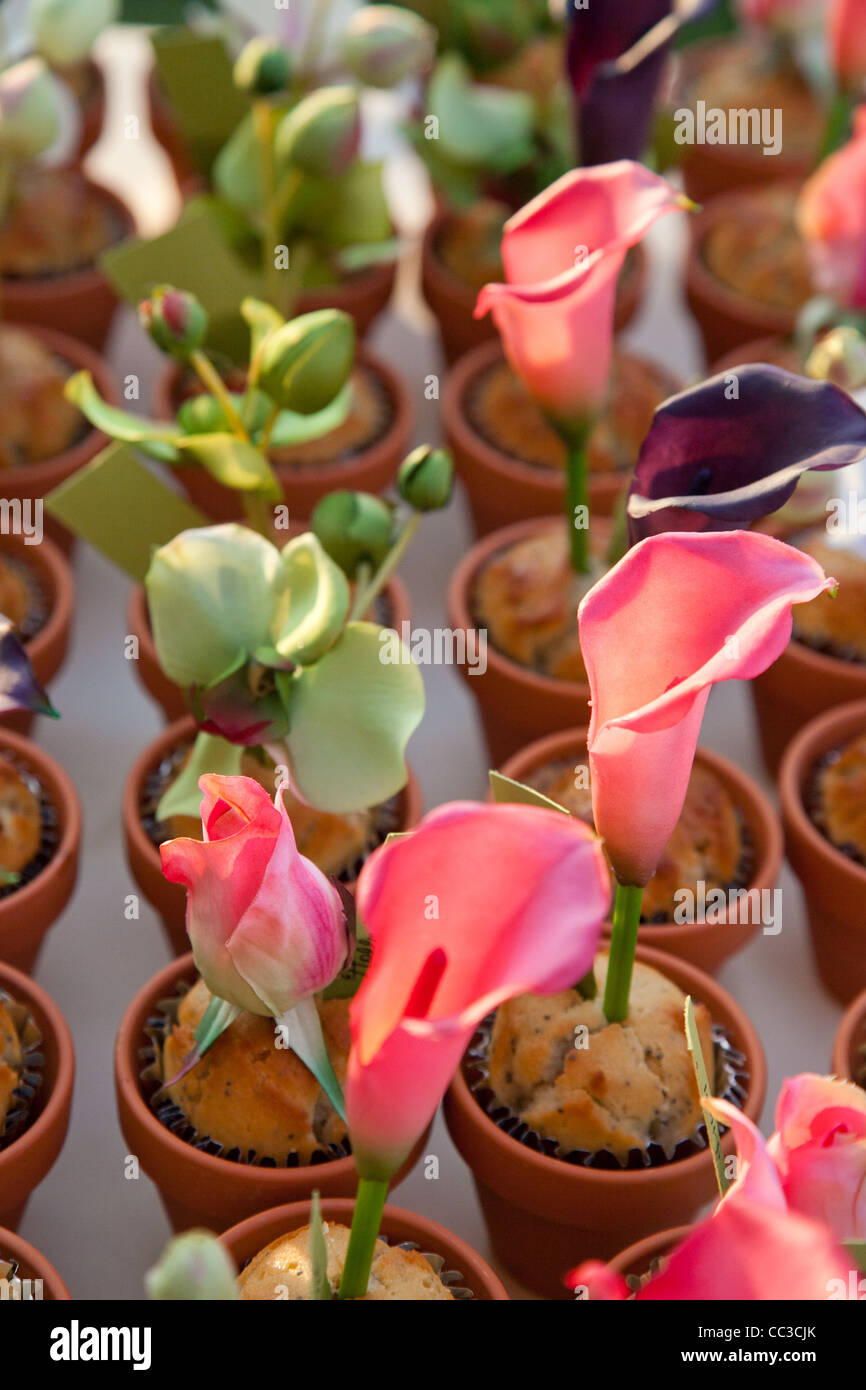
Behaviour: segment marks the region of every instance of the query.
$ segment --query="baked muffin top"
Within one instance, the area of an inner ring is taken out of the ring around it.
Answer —
[[[280,1299],[301,1300],[310,1298],[312,1267],[310,1252],[310,1227],[306,1226],[275,1240],[255,1256],[237,1278],[242,1299],[259,1301]],[[421,1253],[390,1246],[380,1238],[376,1244],[367,1293],[361,1301],[453,1301],[453,1295]],[[342,1224],[324,1222],[324,1231],[328,1257],[327,1271],[329,1284],[334,1295],[338,1292],[349,1242],[350,1229]]]
[[[795,545],[818,561],[829,575],[833,575],[839,583],[835,598],[824,592],[809,603],[796,605],[793,611],[793,631],[795,638],[844,659],[866,661],[866,551],[861,540],[853,536],[841,544],[832,544],[825,528],[817,527],[795,538]]]
[[[36,857],[42,842],[42,824],[39,798],[29,787],[21,773],[6,757],[0,756],[0,868],[9,873],[19,873]]]
[[[24,1053],[22,1042],[12,1017],[2,997],[0,997],[0,1135],[1,1137],[12,1101],[13,1094],[20,1081],[24,1066]]]
[[[735,214],[719,220],[709,228],[702,244],[702,254],[707,267],[723,285],[749,299],[779,310],[795,314],[813,293],[808,250],[795,225],[796,190],[787,186],[771,185],[747,190],[737,205]]]
[[[819,767],[815,780],[816,804],[815,813],[825,836],[840,850],[866,863],[866,732],[847,742],[837,755],[827,760]]]
[[[273,1019],[244,1012],[231,1024],[187,1075],[166,1091],[195,1128],[200,1139],[208,1136],[228,1151],[235,1149],[273,1159],[282,1167],[288,1155],[297,1152],[300,1163],[309,1163],[313,1153],[346,1140],[346,1128],[310,1071],[290,1048],[279,1047]],[[168,1079],[176,1075],[193,1044],[194,1033],[212,996],[202,980],[197,981],[180,1003],[177,1019],[164,1043],[162,1060],[163,1076]],[[344,1082],[350,1041],[347,999],[317,1001],[328,1054],[340,1082]]]
[[[740,822],[735,805],[723,783],[711,770],[696,763],[692,768],[685,800],[679,820],[659,862],[656,873],[644,889],[641,917],[645,922],[673,920],[677,904],[674,894],[681,888],[696,890],[697,882],[704,881],[707,892],[718,887],[726,891],[736,882],[744,848]],[[520,779],[553,800],[589,825],[593,825],[591,791],[588,766],[583,767],[585,785],[575,785],[575,769],[572,765],[559,764],[542,768]]]
[[[73,443],[82,426],[82,418],[76,407],[65,398],[64,391],[70,372],[37,336],[21,327],[5,324],[0,326],[0,467],[9,468],[40,461],[60,455]]]
[[[588,1001],[574,988],[550,996],[522,995],[497,1009],[489,1050],[489,1085],[497,1099],[543,1137],[557,1141],[561,1153],[608,1151],[625,1163],[632,1148],[643,1151],[658,1143],[670,1156],[677,1144],[692,1137],[703,1122],[699,1094],[682,1026],[685,997],[680,989],[656,970],[639,961],[635,962],[628,1016],[623,1023],[608,1024],[601,1007],[609,957],[601,952],[595,959],[598,998]],[[695,1014],[709,1077],[715,1074],[710,1014],[704,1005],[696,1004]]]

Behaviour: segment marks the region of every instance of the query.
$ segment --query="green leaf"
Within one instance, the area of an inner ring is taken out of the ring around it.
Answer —
[[[405,747],[423,715],[425,700],[421,674],[403,645],[404,660],[394,664],[383,662],[382,628],[370,623],[349,623],[338,642],[315,665],[295,673],[291,679],[290,732],[287,740],[297,786],[303,798],[322,810],[339,813],[371,807],[394,795],[406,784]],[[390,651],[394,633],[385,649]]]
[[[157,809],[157,818],[164,822],[174,817],[199,817],[202,795],[198,785],[199,777],[207,772],[227,776],[240,775],[243,749],[216,736],[201,732],[197,736],[190,757],[178,776],[164,794]]]
[[[238,491],[256,493],[269,499],[282,499],[281,487],[265,455],[253,444],[227,433],[191,434],[178,439],[178,446],[183,453],[190,455],[223,485]]]
[[[281,327],[285,321],[283,315],[269,303],[248,295],[242,302],[240,307],[242,316],[250,328],[250,362],[257,356],[264,341],[270,333]]]
[[[173,462],[179,457],[174,443],[178,430],[111,406],[99,395],[89,371],[83,370],[76,373],[67,381],[64,395],[83,413],[90,423],[119,442],[138,444],[153,457],[162,461]]]
[[[310,1223],[311,1285],[310,1299],[317,1301],[331,1301],[332,1297],[327,1271],[328,1261],[328,1254],[320,1205],[319,1193],[317,1189],[312,1192]]]
[[[516,803],[526,805],[534,805],[544,809],[551,809],[570,814],[565,808],[531,787],[509,778],[498,772],[490,770],[489,777],[493,801],[498,804]]]
[[[370,244],[356,244],[342,248],[338,253],[336,259],[341,271],[350,274],[374,265],[387,264],[396,261],[400,253],[401,245],[399,238],[393,237],[384,241]]]
[[[345,623],[350,608],[350,591],[348,581],[340,568],[329,557],[314,534],[308,531],[288,542],[281,553],[285,585],[272,622],[270,643],[280,659],[304,666],[317,661],[336,641]],[[257,653],[256,658],[269,665],[268,653]]]
[[[699,1032],[696,1023],[693,1003],[691,997],[687,995],[684,1008],[684,1022],[687,1045],[691,1055],[699,1091],[701,1098],[711,1098],[713,1093],[707,1076]],[[722,1147],[719,1126],[715,1117],[704,1108],[703,1112],[720,1195],[724,1196],[730,1185],[725,1170],[725,1156]]]
[[[316,1079],[340,1118],[345,1121],[345,1102],[341,1086],[332,1066],[325,1043],[319,1014],[314,999],[308,996],[288,1011],[276,1017],[276,1023],[289,1048],[293,1050]]]
[[[157,31],[152,36],[157,76],[195,163],[207,174],[215,157],[249,109],[249,100],[237,87],[233,78],[233,65],[223,38],[212,33],[203,33],[185,26]]]
[[[192,1071],[209,1049],[228,1028],[243,1011],[241,1007],[213,995],[210,1000],[195,1031],[193,1046],[183,1059],[179,1070],[172,1078],[164,1080],[160,1089],[164,1090],[176,1084]]]
[[[531,97],[523,92],[472,82],[468,65],[455,54],[446,54],[438,63],[429,83],[427,101],[429,111],[439,121],[439,154],[461,166],[483,166],[501,173],[509,172],[527,162],[533,155],[534,104]]]
[[[392,235],[392,225],[384,190],[381,163],[356,162],[340,177],[333,180],[305,175],[293,199],[288,233],[303,233],[324,246],[339,247],[389,241]]]
[[[332,401],[320,411],[305,415],[291,411],[281,411],[271,432],[270,445],[272,449],[286,448],[323,437],[339,427],[347,418],[353,402],[353,389],[351,378]]]

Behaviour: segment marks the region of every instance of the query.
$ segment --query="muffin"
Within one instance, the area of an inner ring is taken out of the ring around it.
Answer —
[[[21,1081],[25,1067],[24,1046],[15,1021],[10,1010],[11,1001],[0,995],[0,1142],[1,1144],[8,1115],[13,1103],[13,1095]]]
[[[702,245],[702,255],[708,269],[722,285],[746,298],[775,310],[797,313],[813,293],[808,250],[795,224],[796,189],[782,184],[746,191],[736,206],[735,215],[721,218],[709,228]]]
[[[862,537],[846,537],[842,544],[831,544],[825,527],[816,528],[794,538],[796,546],[817,560],[827,572],[838,580],[838,591],[835,597],[825,592],[809,603],[796,605],[793,617],[793,636],[809,646],[843,660],[866,662],[866,549]]]
[[[823,833],[839,850],[866,865],[866,734],[861,734],[823,760],[815,772],[812,801],[813,816]]]
[[[16,178],[13,195],[0,226],[0,272],[5,276],[34,277],[67,273],[93,264],[104,250],[119,238],[122,230],[117,215],[106,199],[77,170],[32,164],[21,170]]]
[[[697,883],[704,882],[707,894],[714,890],[742,886],[742,867],[745,855],[743,831],[737,809],[723,782],[709,769],[696,763],[692,768],[682,812],[653,877],[644,889],[641,920],[645,922],[673,921],[677,903],[675,895],[679,889],[697,890]],[[591,790],[587,768],[586,785],[576,786],[573,765],[560,763],[541,768],[521,779],[588,824],[593,826]]]
[[[632,1150],[644,1151],[658,1144],[669,1158],[678,1144],[691,1139],[703,1123],[699,1094],[683,1027],[685,997],[678,987],[650,966],[635,961],[627,1020],[623,1024],[606,1022],[601,1003],[608,961],[606,952],[595,957],[598,998],[588,1001],[574,988],[551,996],[522,995],[497,1009],[488,1052],[489,1086],[497,1100],[543,1138],[555,1141],[561,1154],[608,1152],[624,1164]],[[708,1076],[716,1074],[710,1015],[703,1005],[695,1004],[695,1014]],[[587,1046],[574,1046],[579,1039],[587,1039]]]
[[[273,1241],[255,1256],[238,1277],[241,1299],[253,1301],[310,1299],[312,1264],[310,1252],[310,1227],[306,1226]],[[381,1237],[376,1244],[367,1292],[362,1301],[454,1301],[454,1296],[424,1255],[418,1251],[389,1246]],[[344,1225],[328,1222],[323,1224],[328,1257],[327,1269],[329,1285],[334,1296],[338,1293],[351,1231]]]
[[[201,1140],[208,1137],[226,1153],[236,1151],[285,1166],[291,1154],[302,1164],[310,1163],[314,1154],[331,1151],[347,1141],[347,1129],[313,1076],[292,1050],[279,1046],[273,1019],[244,1012],[229,1026],[188,1074],[162,1092],[179,1108]],[[176,1021],[167,1033],[162,1050],[162,1077],[169,1080],[177,1074],[193,1046],[195,1031],[212,997],[200,979],[180,1001]],[[344,1083],[350,1041],[347,999],[317,1002],[328,1054],[339,1080]]]
[[[21,772],[6,758],[0,756],[0,871],[8,875],[17,875],[35,858],[41,847],[43,835],[41,810],[39,797],[26,782]]]
[[[70,447],[82,429],[82,418],[76,407],[64,397],[64,389],[70,372],[38,337],[24,328],[3,323],[0,327],[0,468],[16,467],[58,456]]]
[[[565,471],[566,448],[512,368],[502,359],[477,377],[466,396],[465,408],[468,419],[478,434],[496,448],[521,462],[546,470]],[[590,475],[626,473],[634,466],[657,407],[679,388],[671,374],[640,358],[618,352],[614,354],[608,403],[591,435],[587,449]]]

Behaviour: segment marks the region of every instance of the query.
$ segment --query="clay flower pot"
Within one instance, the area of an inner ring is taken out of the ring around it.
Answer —
[[[589,684],[557,679],[533,671],[502,655],[488,642],[486,671],[470,674],[466,667],[459,668],[478,704],[492,765],[497,768],[528,743],[541,736],[570,729],[586,715],[590,696]],[[449,623],[454,630],[469,632],[478,626],[472,614],[472,594],[478,574],[497,552],[542,530],[565,525],[564,518],[549,517],[516,523],[491,533],[472,546],[455,569],[450,582],[448,596]]]
[[[0,1260],[7,1259],[14,1260],[17,1265],[17,1277],[23,1280],[42,1280],[42,1301],[67,1301],[71,1299],[68,1288],[52,1264],[35,1248],[16,1234],[0,1227]]]
[[[30,324],[64,333],[98,350],[105,344],[119,299],[103,271],[95,263],[78,269],[39,276],[3,276],[0,282],[4,317],[8,322]],[[91,187],[114,214],[124,237],[132,236],[136,229],[132,212],[114,193],[88,179]]]
[[[3,540],[3,554],[9,554],[31,571],[47,604],[48,616],[43,626],[25,644],[37,681],[44,687],[48,687],[64,662],[68,647],[75,600],[75,588],[71,570],[60,549],[45,537],[39,545],[27,545],[23,537],[10,535]],[[23,710],[0,717],[0,726],[23,735],[29,734],[35,718],[33,713]]]
[[[691,1228],[687,1224],[659,1232],[629,1246],[609,1261],[610,1267],[625,1278],[632,1277],[641,1278],[649,1272],[653,1261],[665,1256],[686,1238]]]
[[[752,298],[725,284],[709,269],[704,256],[704,243],[713,228],[721,221],[736,217],[740,207],[749,207],[754,191],[738,189],[713,198],[690,221],[691,239],[685,273],[686,295],[689,307],[697,321],[708,361],[712,362],[746,343],[767,337],[788,336],[795,330],[797,311],[777,308]]]
[[[532,1150],[500,1129],[479,1105],[460,1070],[445,1097],[445,1117],[455,1145],[471,1169],[496,1256],[513,1276],[538,1295],[556,1299],[572,1297],[561,1282],[564,1274],[589,1257],[607,1261],[624,1248],[662,1228],[686,1223],[717,1191],[710,1149],[653,1168],[612,1170],[574,1165]],[[714,1021],[726,1027],[736,1048],[745,1055],[750,1079],[743,1111],[756,1122],[760,1114],[766,1087],[766,1066],[759,1036],[735,1000],[710,977],[684,961],[640,945],[636,957],[656,969],[709,1008]],[[726,1155],[734,1152],[733,1136],[728,1132],[722,1140]]]
[[[196,727],[193,718],[188,714],[170,725],[144,749],[132,767],[124,788],[123,801],[123,831],[128,862],[134,878],[143,895],[162,919],[169,945],[175,955],[183,955],[190,947],[185,926],[186,892],[182,885],[169,882],[162,874],[160,854],[143,825],[140,812],[146,781],[164,759],[181,744],[194,738]],[[410,768],[408,781],[401,793],[400,829],[404,830],[416,825],[422,814],[421,788]]]
[[[473,348],[462,357],[448,374],[442,396],[442,413],[447,441],[453,452],[457,471],[467,492],[476,532],[480,536],[520,520],[563,512],[565,499],[565,473],[558,469],[537,466],[510,455],[485,439],[470,420],[465,403],[476,382],[503,358],[498,338]],[[591,472],[589,476],[590,507],[593,515],[610,516],[629,479],[629,471]]]
[[[708,368],[709,376],[749,363],[768,363],[803,375],[804,359],[792,340],[782,336],[769,336],[751,340],[738,346],[721,357]]]
[[[157,1185],[164,1208],[175,1232],[200,1226],[220,1232],[281,1202],[307,1200],[316,1187],[324,1197],[353,1195],[358,1181],[353,1158],[347,1157],[322,1163],[282,1168],[241,1164],[201,1150],[177,1137],[159,1121],[146,1099],[140,1073],[142,1066],[141,1049],[146,1046],[145,1026],[160,1001],[172,997],[179,981],[193,982],[197,974],[191,952],[163,968],[137,994],[123,1016],[116,1041],[114,1063],[116,1096],[121,1127],[130,1152],[136,1155],[144,1172]],[[394,1186],[406,1176],[422,1153],[427,1137],[425,1133],[394,1179]]]
[[[779,793],[789,861],[802,885],[807,906],[813,949],[819,973],[827,989],[846,1005],[866,986],[866,868],[837,848],[820,830],[809,814],[806,800],[813,771],[823,756],[866,730],[866,698],[825,712],[806,725],[787,748],[779,773]]]
[[[334,285],[301,290],[295,311],[298,315],[326,308],[342,310],[353,318],[359,338],[364,338],[378,316],[388,306],[393,293],[396,277],[396,262],[391,262],[369,266]]]
[[[293,521],[308,518],[321,497],[335,490],[346,489],[379,493],[389,485],[409,448],[413,415],[411,399],[403,380],[380,358],[360,347],[356,359],[373,371],[384,386],[392,407],[392,418],[382,437],[349,460],[317,463],[301,469],[278,463],[274,467]],[[242,516],[242,505],[236,493],[220,484],[200,465],[186,465],[172,470],[194,504],[215,522],[235,520]],[[169,363],[156,381],[153,400],[154,414],[160,419],[174,419],[179,401],[177,394],[183,368],[179,364]]]
[[[167,721],[179,719],[188,714],[188,706],[179,687],[166,677],[159,663],[147,608],[146,592],[143,585],[135,585],[131,591],[127,608],[127,632],[138,640],[138,659],[135,665],[136,672],[143,686],[160,707]],[[393,575],[386,584],[384,592],[390,608],[389,624],[400,633],[403,621],[411,621],[411,603],[408,589],[398,576]],[[292,527],[285,535],[285,539],[300,532],[300,527]],[[278,538],[277,544],[286,543]]]
[[[764,758],[769,771],[774,775],[778,772],[784,754],[799,731],[813,718],[842,704],[866,698],[866,665],[856,662],[849,662],[815,650],[793,639],[774,665],[754,679],[750,684]]]
[[[438,250],[442,237],[458,214],[447,208],[441,208],[428,225],[423,238],[421,257],[421,276],[423,296],[436,318],[439,328],[445,357],[450,366],[473,348],[499,337],[491,315],[477,320],[473,317],[477,294],[473,286],[458,277],[444,263]],[[632,321],[643,298],[648,276],[648,262],[644,248],[639,245],[631,249],[629,273],[622,276],[618,289],[615,314],[615,329],[618,333]]]
[[[23,884],[0,901],[0,960],[26,972],[34,968],[46,933],[65,909],[76,882],[82,826],[81,808],[76,790],[67,774],[57,762],[33,743],[10,730],[0,728],[0,751],[33,772],[55,810],[57,842],[49,860],[30,881]]]
[[[91,59],[86,59],[84,65],[86,90],[79,102],[80,125],[78,149],[75,158],[75,163],[80,163],[98,141],[102,133],[107,105],[105,80],[101,69],[97,63]]]
[[[471,1290],[475,1298],[482,1301],[510,1301],[506,1290],[491,1268],[460,1238],[436,1223],[416,1214],[388,1204],[384,1209],[381,1232],[393,1244],[413,1241],[422,1251],[440,1255],[444,1258],[446,1270],[458,1270],[464,1277],[460,1285]],[[310,1201],[300,1201],[260,1212],[225,1231],[221,1239],[236,1262],[239,1272],[252,1257],[275,1240],[309,1223]],[[321,1202],[321,1214],[325,1221],[350,1225],[355,1201],[346,1197],[326,1197]]]
[[[7,499],[41,499],[88,462],[109,443],[108,436],[84,423],[86,427],[80,438],[61,454],[53,458],[4,469],[2,473],[2,496]],[[89,370],[100,394],[110,405],[118,405],[119,398],[114,376],[104,360],[98,353],[75,337],[46,326],[32,325],[30,329],[55,355],[69,365],[72,371]],[[74,542],[70,533],[46,514],[44,520],[44,532],[68,554]]]
[[[36,983],[19,971],[0,962],[0,987],[27,1006],[40,1030],[42,1039],[41,1052],[44,1057],[41,1084],[34,1099],[33,1118],[25,1130],[0,1151],[0,1226],[16,1231],[31,1193],[49,1172],[61,1152],[67,1131],[72,1097],[75,1067],[72,1038],[65,1020],[54,1002]],[[2,1232],[0,1236],[0,1254],[3,1246]]]
[[[862,1083],[866,1069],[866,989],[851,1002],[842,1018],[834,1042],[831,1069],[834,1074],[848,1081]]]
[[[696,764],[711,773],[722,783],[742,817],[754,858],[754,867],[746,887],[750,890],[772,891],[777,882],[783,856],[783,839],[780,824],[770,801],[756,783],[730,761],[704,748],[697,748]],[[760,921],[730,922],[723,920],[717,923],[679,924],[673,921],[640,925],[639,944],[669,953],[713,975],[726,959],[742,950],[760,928]],[[528,775],[548,764],[567,759],[576,764],[587,761],[586,744],[587,727],[583,727],[540,739],[509,759],[501,768],[503,774],[517,781],[526,781]]]

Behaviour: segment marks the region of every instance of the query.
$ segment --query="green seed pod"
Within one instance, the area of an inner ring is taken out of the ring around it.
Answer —
[[[370,4],[356,11],[348,22],[343,47],[343,59],[349,70],[364,84],[387,89],[432,66],[436,48],[436,30],[420,17],[399,6],[387,4]]]
[[[423,445],[411,452],[402,463],[397,476],[397,486],[400,496],[416,510],[422,512],[438,510],[448,505],[452,492],[454,475],[453,461],[449,450]]]
[[[258,386],[283,409],[306,415],[321,411],[334,399],[349,379],[354,364],[355,350],[355,332],[353,319],[343,311],[327,309],[302,315],[286,323],[268,336],[261,351]]]
[[[270,96],[286,90],[292,81],[292,55],[274,39],[264,36],[259,36],[250,40],[241,51],[235,63],[233,73],[235,84],[241,90],[255,96]]]
[[[276,158],[282,167],[293,166],[312,175],[334,178],[345,172],[358,155],[361,129],[358,95],[352,87],[323,87],[304,98],[283,117],[277,128],[275,139]]]
[[[321,499],[313,511],[310,526],[325,551],[350,579],[354,578],[360,565],[366,562],[376,569],[390,550],[393,537],[393,515],[391,509],[379,498],[367,493],[342,490],[329,494]]]
[[[173,356],[184,359],[202,345],[207,334],[209,321],[207,313],[197,298],[191,294],[168,285],[155,287],[150,297],[139,304],[138,313],[141,325],[161,350]]]

